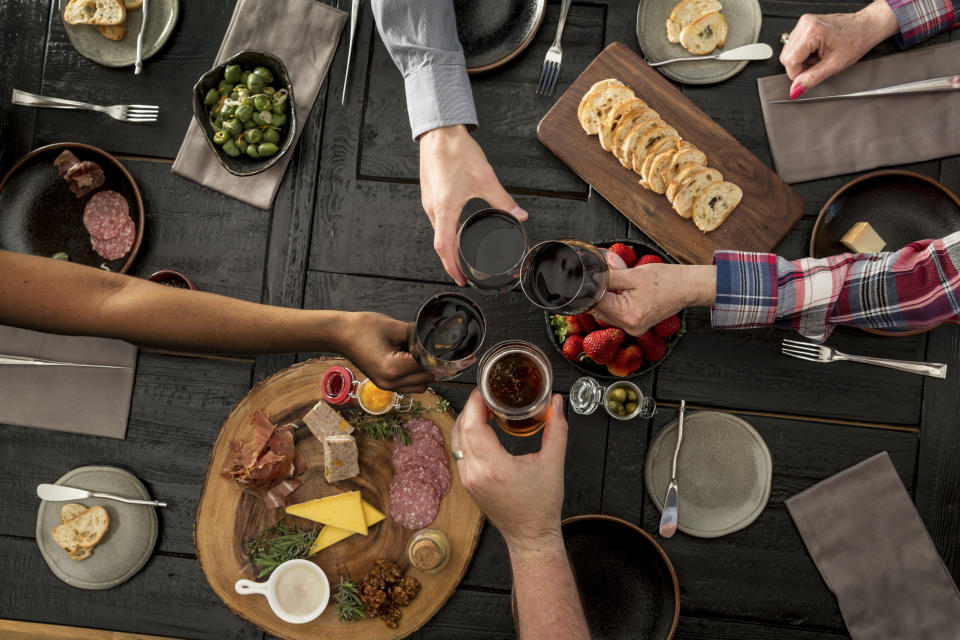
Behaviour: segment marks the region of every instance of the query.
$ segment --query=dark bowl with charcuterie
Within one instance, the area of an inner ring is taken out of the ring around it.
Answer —
[[[97,147],[80,143],[56,143],[36,149],[16,162],[0,183],[0,249],[66,260],[115,272],[126,272],[130,268],[142,241],[144,226],[144,210],[141,194],[132,176],[116,158]]]
[[[616,347],[616,353],[610,362],[599,363],[590,357],[594,345],[603,345],[608,336],[597,334],[611,328],[600,325],[588,313],[577,316],[563,316],[545,313],[545,326],[552,345],[569,364],[594,378],[612,381],[637,378],[659,367],[670,355],[686,331],[686,310],[664,320],[641,336],[634,337],[623,331],[623,338]],[[650,262],[676,263],[676,260],[651,243],[635,240],[620,239],[593,243],[599,247],[611,250],[618,254],[629,267]]]
[[[218,162],[231,174],[243,177],[257,174],[273,166],[292,146],[296,136],[297,122],[293,88],[287,68],[279,57],[266,51],[245,50],[230,57],[201,76],[193,88],[193,109],[194,117]],[[249,151],[248,147],[259,149],[268,144],[270,148],[269,154]],[[248,128],[260,133],[254,142],[249,139]],[[264,109],[254,105],[252,101],[255,97],[264,101]],[[236,132],[229,131],[231,125],[239,125]],[[248,112],[248,116],[240,117],[241,108]],[[233,78],[232,73],[243,74],[241,79]],[[282,104],[275,98],[283,93]],[[257,84],[248,79],[256,75]]]

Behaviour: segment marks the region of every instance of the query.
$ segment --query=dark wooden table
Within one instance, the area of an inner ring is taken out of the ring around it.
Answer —
[[[0,171],[32,148],[59,141],[90,142],[120,156],[143,190],[148,226],[131,274],[143,277],[162,267],[182,270],[203,290],[289,307],[378,310],[408,320],[427,295],[452,288],[432,250],[432,233],[420,206],[416,147],[409,137],[400,74],[393,67],[365,6],[358,29],[348,105],[338,105],[346,58],[343,39],[271,211],[257,210],[171,174],[170,167],[190,118],[190,87],[211,64],[233,9],[231,0],[182,1],[176,33],[160,54],[147,61],[143,77],[90,63],[71,48],[53,0],[0,0]],[[954,421],[960,393],[960,330],[950,326],[910,338],[884,339],[841,328],[830,344],[857,353],[950,363],[951,377],[942,381],[847,363],[819,366],[779,355],[780,330],[713,331],[705,310],[689,314],[689,333],[666,364],[639,382],[664,408],[649,422],[615,423],[604,416],[571,416],[564,515],[607,512],[655,530],[660,514],[645,494],[641,472],[650,437],[674,417],[680,397],[692,408],[718,408],[743,416],[766,438],[774,460],[773,490],[766,510],[751,527],[721,539],[703,540],[681,534],[663,543],[680,578],[683,608],[677,638],[839,638],[847,635],[835,600],[822,581],[783,505],[785,498],[879,451],[888,451],[955,580],[960,574],[960,433]],[[231,407],[260,379],[311,354],[249,358],[202,358],[141,352],[127,436],[123,441],[0,425],[0,576],[0,618],[189,638],[262,638],[263,632],[233,616],[210,590],[193,553],[193,514],[212,443]],[[535,125],[553,101],[533,95],[541,62],[555,31],[560,6],[551,1],[544,24],[529,50],[501,69],[473,80],[481,126],[476,134],[502,181],[531,214],[529,229],[534,240],[570,235],[593,240],[644,236],[536,141]],[[110,591],[82,591],[63,584],[47,569],[34,542],[37,485],[86,463],[118,465],[144,479],[151,493],[172,503],[159,513],[161,530],[154,557],[134,579]],[[509,599],[511,579],[503,541],[495,529],[486,527],[471,566],[455,596],[415,638],[513,638]],[[752,64],[734,79],[712,86],[681,89],[764,162],[771,163],[755,79],[783,71],[775,60]],[[620,40],[635,49],[636,0],[574,4],[567,25],[558,91],[563,91],[605,44]],[[101,103],[139,102],[161,105],[160,122],[147,126],[118,123],[96,114],[11,107],[10,88]],[[517,293],[480,299],[489,321],[490,343],[519,336],[547,347],[542,316]],[[761,39],[780,51],[779,38],[802,14],[856,11],[860,2],[760,0],[764,15]],[[814,215],[849,175],[795,185],[807,202],[807,214],[776,250],[789,258],[805,256]],[[960,157],[910,166],[960,192]],[[459,408],[472,388],[473,370],[456,383],[437,386]],[[565,393],[579,373],[555,356],[555,390]],[[870,55],[894,52],[892,40]]]

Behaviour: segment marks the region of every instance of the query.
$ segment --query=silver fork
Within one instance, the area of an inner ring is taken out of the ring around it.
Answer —
[[[12,95],[12,104],[27,106],[61,109],[88,110],[104,113],[117,120],[128,122],[156,122],[160,107],[151,105],[124,105],[102,106],[77,101],[47,97],[15,89]]]
[[[937,378],[945,378],[947,370],[947,364],[916,362],[845,354],[829,347],[800,341],[785,339],[782,345],[782,353],[799,359],[818,362],[851,361],[881,366],[897,370],[924,375]]]
[[[557,32],[554,40],[545,57],[536,93],[539,95],[551,96],[555,87],[559,73],[562,57],[561,38],[567,16],[572,0],[563,0]]]

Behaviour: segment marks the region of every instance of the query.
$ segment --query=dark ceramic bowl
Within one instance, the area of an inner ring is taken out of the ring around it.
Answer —
[[[194,116],[219,163],[229,172],[238,176],[250,176],[261,172],[276,164],[279,160],[291,147],[296,133],[296,111],[293,88],[286,68],[281,59],[268,52],[247,50],[236,54],[205,73],[193,87],[193,108]],[[273,87],[277,89],[286,89],[289,95],[288,100],[289,109],[287,122],[282,131],[277,153],[267,158],[255,159],[243,154],[235,158],[226,155],[213,139],[216,132],[209,118],[209,108],[204,105],[204,98],[211,88],[215,89],[223,78],[224,68],[237,63],[244,69],[252,69],[258,66],[262,66],[270,70],[274,77]]]
[[[196,290],[195,286],[186,276],[179,272],[174,270],[161,270],[151,274],[148,278],[149,281],[168,286],[185,289]]]
[[[600,380],[613,381],[631,380],[639,377],[659,367],[670,355],[686,331],[686,309],[679,313],[681,320],[681,328],[678,333],[665,339],[667,346],[665,356],[658,361],[651,363],[644,360],[644,366],[629,376],[619,377],[611,375],[606,365],[597,364],[591,361],[573,362],[564,358],[564,362],[591,376]],[[631,247],[635,252],[638,258],[647,254],[654,254],[658,256],[666,263],[678,262],[659,248],[643,241],[621,239],[593,243],[598,247],[607,248],[619,242]],[[551,324],[552,314],[544,312],[545,326],[552,345],[562,357],[562,345]]]

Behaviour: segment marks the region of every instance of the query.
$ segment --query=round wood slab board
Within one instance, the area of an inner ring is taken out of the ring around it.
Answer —
[[[371,527],[367,536],[354,535],[310,557],[326,572],[332,591],[330,605],[315,621],[299,625],[286,623],[273,614],[264,596],[236,594],[233,586],[239,578],[255,579],[255,571],[246,554],[246,544],[262,527],[273,524],[282,514],[281,510],[270,511],[260,499],[243,493],[219,472],[228,463],[230,442],[252,438],[251,413],[262,408],[276,424],[302,424],[302,418],[320,398],[320,381],[324,372],[334,364],[350,367],[361,381],[365,376],[344,359],[322,359],[303,362],[279,372],[258,384],[239,402],[224,423],[212,451],[195,519],[194,540],[199,562],[213,590],[236,615],[277,636],[293,640],[303,638],[386,640],[403,638],[420,628],[440,610],[459,584],[475,550],[484,517],[462,485],[449,450],[449,435],[455,419],[453,412],[423,414],[438,425],[444,433],[452,483],[451,491],[443,498],[437,518],[430,526],[444,532],[451,542],[451,556],[447,565],[439,572],[430,576],[410,567],[404,549],[413,532],[395,523],[389,514],[389,486],[392,475],[392,440],[374,440],[358,435],[360,476],[329,485],[323,477],[323,446],[304,425],[296,431],[297,450],[306,457],[310,467],[300,478],[304,484],[288,497],[288,505],[353,490],[360,490],[364,499],[386,515],[386,519]],[[403,610],[398,629],[389,629],[379,617],[356,622],[339,622],[333,604],[333,594],[341,576],[361,580],[376,559],[391,559],[422,583],[420,594]],[[413,396],[425,407],[432,407],[440,397],[431,391]],[[296,518],[299,527],[316,524]]]

